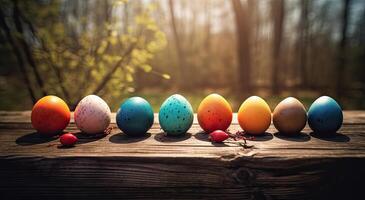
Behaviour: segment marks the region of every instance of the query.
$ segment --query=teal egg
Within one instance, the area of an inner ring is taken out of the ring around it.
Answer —
[[[160,108],[159,115],[159,122],[161,127],[167,135],[178,136],[186,133],[192,125],[194,117],[193,109],[191,105],[183,96],[178,94],[174,94],[166,99],[163,103]]]
[[[126,134],[130,136],[139,136],[143,135],[150,129],[153,124],[154,118],[154,113],[151,106],[148,101],[140,97],[132,97],[125,100],[118,110],[116,116],[116,121],[119,128]]]
[[[322,96],[313,102],[308,111],[308,123],[310,127],[314,132],[319,133],[334,133],[338,130],[339,130],[342,125],[343,121],[343,115],[342,110],[338,103],[332,98],[327,96]]]

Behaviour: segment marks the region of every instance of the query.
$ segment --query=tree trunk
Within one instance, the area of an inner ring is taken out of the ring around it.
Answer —
[[[174,6],[174,2],[173,0],[169,0],[169,6],[171,21],[171,25],[176,48],[177,52],[178,66],[178,68],[180,75],[178,78],[178,87],[183,90],[184,89],[186,89],[186,81],[185,79],[186,77],[184,68],[186,67],[185,56],[181,43],[181,39],[179,35],[177,30],[177,26],[175,16]]]
[[[308,19],[309,5],[310,1],[308,0],[301,0],[300,4],[301,6],[301,15],[299,27],[298,33],[299,31],[299,39],[298,37],[299,43],[298,47],[299,53],[299,63],[300,81],[300,85],[302,89],[306,88],[308,82],[306,66],[307,68],[307,53],[308,33]]]
[[[343,0],[344,5],[343,6],[342,24],[341,33],[341,40],[339,44],[338,60],[337,79],[337,96],[338,98],[342,98],[344,93],[345,85],[345,75],[346,55],[347,35],[348,23],[350,12],[350,0]]]
[[[250,76],[250,45],[249,40],[250,36],[249,29],[250,26],[248,16],[249,18],[247,5],[242,5],[241,0],[232,0],[232,4],[235,17],[236,26],[237,44],[237,54],[238,62],[236,82],[236,92],[239,94],[244,94],[241,96],[246,96],[250,95],[251,91]]]
[[[212,8],[211,3],[213,2],[209,1],[205,1],[205,8],[204,6],[205,12],[205,32],[204,47],[206,53],[204,57],[204,61],[203,62],[205,67],[210,67],[212,58],[212,43],[211,22],[211,10]]]
[[[278,76],[280,68],[281,62],[281,53],[282,35],[283,31],[284,9],[284,0],[272,0],[271,5],[272,3],[272,8],[271,13],[272,11],[273,25],[273,39],[272,60],[273,65],[272,70],[272,93],[275,95],[279,94],[279,85],[280,81]]]

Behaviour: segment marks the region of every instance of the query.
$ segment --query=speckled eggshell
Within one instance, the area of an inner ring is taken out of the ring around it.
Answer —
[[[192,125],[194,117],[193,110],[191,105],[183,96],[178,94],[174,94],[168,98],[164,101],[160,108],[159,115],[159,122],[161,127],[167,135],[178,136],[176,135],[181,135],[187,132]]]
[[[306,124],[307,120],[307,114],[305,108],[301,102],[295,98],[293,97],[288,97],[280,102],[275,108],[273,112],[273,123],[276,128],[280,133],[289,134],[296,134],[301,132],[299,131],[302,131]]]
[[[74,115],[75,122],[77,126],[82,132],[90,134],[94,134],[101,133],[109,126],[111,119],[111,112],[109,107],[103,99],[98,96],[94,95],[88,95],[81,100],[78,104],[75,110]]]
[[[197,115],[198,120],[199,124],[204,131],[206,133],[210,133],[216,130],[220,130],[225,131],[230,125],[233,117],[232,110],[230,105],[223,96],[219,95],[220,94],[213,93],[204,98],[201,102],[198,108]]]
[[[313,102],[308,111],[308,123],[310,127],[314,132],[319,133],[334,133],[338,130],[339,130],[342,125],[343,121],[343,115],[342,110],[339,104],[332,98],[328,96],[322,96]]]
[[[123,103],[117,111],[116,120],[118,127],[126,134],[130,136],[138,136],[143,135],[150,129],[153,124],[154,118],[154,113],[152,108],[148,101],[140,97],[132,97],[123,102]]]

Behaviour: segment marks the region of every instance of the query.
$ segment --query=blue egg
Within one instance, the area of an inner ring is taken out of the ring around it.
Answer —
[[[174,94],[168,98],[164,101],[160,108],[159,115],[159,122],[161,127],[167,135],[175,136],[185,134],[189,129],[192,125],[194,117],[193,109],[191,105],[183,96],[178,94]]]
[[[335,133],[342,125],[343,119],[343,115],[342,110],[338,103],[333,99],[330,97],[326,96],[322,96],[313,102],[308,111],[308,123],[310,127],[314,132],[323,133]]]
[[[137,136],[144,135],[151,127],[154,121],[154,113],[152,108],[150,104],[144,99],[140,97],[132,97],[124,101],[121,105],[117,112],[116,119],[117,124],[120,129],[126,134],[132,136]]]

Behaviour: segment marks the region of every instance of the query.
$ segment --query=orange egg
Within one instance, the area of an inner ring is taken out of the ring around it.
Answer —
[[[197,117],[198,117],[198,121],[202,129],[207,133],[209,133],[216,130],[220,130],[224,131],[225,130],[230,126],[232,119],[232,111],[231,107],[227,101],[223,97],[218,94],[211,94],[209,95],[203,99],[198,108]]]
[[[69,108],[65,102],[60,98],[55,96],[46,96],[40,99],[34,106],[32,110],[31,116],[31,120],[33,128],[37,130],[40,134],[51,135],[57,134],[61,132],[66,128],[70,121],[70,112]]]
[[[267,130],[271,123],[271,112],[270,108],[266,102],[261,98],[257,96],[251,96],[243,102],[239,109],[238,114],[238,121],[242,129],[248,133],[251,134],[257,135],[264,134],[266,130]]]

